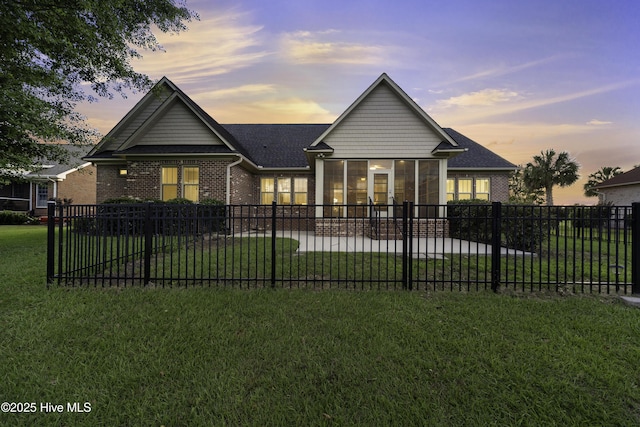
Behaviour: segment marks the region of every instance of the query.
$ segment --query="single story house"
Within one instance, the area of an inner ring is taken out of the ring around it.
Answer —
[[[90,162],[82,159],[90,149],[68,145],[61,145],[69,152],[69,158],[64,163],[44,160],[35,165],[33,171],[26,171],[12,181],[0,186],[0,209],[4,209],[31,213],[35,216],[43,216],[47,214],[47,201],[52,200],[59,200],[63,203],[86,204],[96,204],[96,166]]]
[[[197,202],[211,197],[232,205],[270,205],[315,206],[316,232],[322,227],[322,219],[344,220],[367,216],[371,204],[381,216],[390,215],[388,206],[405,200],[420,204],[444,204],[449,200],[478,198],[493,201],[508,201],[508,176],[517,169],[515,165],[454,130],[441,127],[386,74],[382,74],[331,124],[220,124],[168,79],[163,77],[95,147],[85,158],[97,166],[97,201],[126,196],[167,200],[180,196]],[[424,209],[416,215],[427,215]]]
[[[633,203],[640,203],[640,167],[636,167],[628,172],[615,176],[593,187],[598,193],[599,202],[603,204],[610,204],[616,206],[629,206]]]

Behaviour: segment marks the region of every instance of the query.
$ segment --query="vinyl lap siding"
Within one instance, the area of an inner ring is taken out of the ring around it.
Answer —
[[[118,132],[108,144],[101,149],[107,151],[116,150],[121,147],[124,142],[155,112],[169,95],[166,91],[162,91],[159,96],[154,96],[150,97],[145,106],[137,111],[134,117],[121,129]]]
[[[164,115],[158,119],[157,123],[149,127],[148,131],[136,142],[136,145],[173,145],[177,143],[188,145],[197,145],[201,144],[212,145],[222,145],[223,143],[197,116],[180,101],[176,101],[169,107]]]
[[[396,95],[391,90],[387,85],[381,84],[366,97],[327,137],[324,141],[335,150],[333,157],[350,158],[358,158],[365,157],[372,158],[431,157],[431,151],[441,142],[441,138]]]

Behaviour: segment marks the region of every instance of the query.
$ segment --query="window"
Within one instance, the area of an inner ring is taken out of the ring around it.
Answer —
[[[262,204],[271,204],[275,199],[275,178],[261,178],[261,186],[260,184],[261,194],[260,199]]]
[[[348,211],[348,217],[363,217],[368,215],[367,204],[368,206],[367,191],[367,161],[347,161],[347,204],[352,205],[360,205],[358,206],[349,206]]]
[[[489,200],[489,192],[490,194],[489,182],[490,182],[488,178],[475,178],[475,198],[483,200]]]
[[[190,166],[191,167],[183,167],[183,197],[194,202],[199,202],[199,168]]]
[[[447,178],[447,201],[458,200],[465,200],[476,199],[490,201],[490,178]]]
[[[181,169],[181,174],[179,174],[180,170],[178,166],[166,166],[161,168],[161,197],[162,201],[166,201],[180,197],[196,202],[199,202],[199,167],[195,166],[186,166]]]
[[[261,204],[270,204],[275,200],[280,205],[301,204],[307,204],[308,198],[308,178],[298,178],[280,177],[276,178],[264,177],[260,179],[260,200]]]
[[[344,176],[344,161],[325,161],[324,166],[324,186],[323,205],[343,205],[344,201],[344,184],[343,180]],[[342,207],[334,206],[324,208],[324,216],[329,217],[342,216],[343,214]]]
[[[37,184],[36,189],[36,207],[39,208],[47,207],[48,197],[48,185],[44,184]]]
[[[405,201],[415,202],[415,162],[412,160],[396,160],[395,163],[394,190],[394,197],[397,203],[401,203]]]
[[[283,205],[287,204],[291,204],[291,178],[277,178],[277,198],[278,202],[276,203]]]
[[[418,191],[419,204],[424,205],[436,205],[440,203],[439,195],[440,191],[439,186],[439,160],[420,160],[418,166],[419,192]],[[437,208],[434,206],[420,206],[419,217],[436,217]]]
[[[178,197],[178,167],[162,167],[161,176],[161,197],[162,201],[167,201]]]
[[[472,188],[473,179],[458,179],[458,200],[469,200],[473,198],[473,193]]]
[[[308,178],[294,178],[294,204],[305,205],[308,203]]]
[[[449,201],[456,200],[455,191],[455,179],[447,179],[446,184],[446,196],[447,201]]]

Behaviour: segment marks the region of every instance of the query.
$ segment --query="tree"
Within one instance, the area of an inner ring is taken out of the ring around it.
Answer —
[[[562,152],[557,155],[555,151],[551,149],[533,157],[533,162],[529,162],[525,167],[523,174],[523,179],[526,186],[530,189],[543,189],[546,197],[546,203],[549,207],[553,205],[553,187],[557,185],[563,187],[570,185],[577,181],[579,177],[578,173],[579,167],[578,163],[570,158],[568,152]]]
[[[541,205],[544,201],[544,190],[538,189],[531,189],[527,187],[524,182],[522,169],[519,169],[511,175],[509,179],[509,202],[519,204],[534,204]]]
[[[65,161],[67,152],[54,143],[86,144],[93,141],[98,134],[85,125],[83,119],[74,109],[79,102],[96,100],[95,94],[111,98],[115,92],[126,96],[127,91],[145,90],[153,86],[149,76],[135,72],[130,64],[131,59],[141,57],[139,49],[162,50],[152,31],[152,25],[163,32],[180,32],[186,29],[184,22],[198,18],[196,14],[174,0],[1,0],[0,5],[0,180],[24,169],[30,169],[37,159],[47,158],[54,161]],[[88,94],[84,87],[91,87]]]
[[[623,170],[619,167],[610,167],[606,166],[593,173],[588,176],[588,181],[584,185],[584,193],[586,197],[595,197],[598,195],[597,191],[593,189],[593,187],[607,180],[623,173]]]

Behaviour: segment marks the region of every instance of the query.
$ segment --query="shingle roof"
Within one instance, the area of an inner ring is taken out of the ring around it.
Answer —
[[[625,185],[640,184],[640,167],[635,168],[622,174],[613,177],[595,186],[594,185],[594,189],[598,189]]]
[[[450,128],[443,128],[456,142],[461,147],[469,150],[448,160],[448,169],[475,169],[479,168],[494,169],[509,169],[516,170],[517,166],[503,158],[469,138]]]
[[[223,127],[234,137],[236,142],[241,145],[251,161],[260,166],[274,168],[298,168],[307,167],[308,163],[304,150],[331,125],[327,124],[224,124]],[[448,160],[448,168],[491,169],[516,169],[517,166],[456,131],[450,128],[443,128],[461,147],[469,150]],[[330,149],[330,147],[322,142],[323,146],[314,148]],[[366,150],[363,154],[366,158]]]
[[[94,146],[78,146],[61,144],[60,146],[68,151],[69,157],[67,161],[60,163],[51,161],[47,159],[42,160],[38,160],[38,166],[45,166],[44,168],[37,171],[26,174],[26,177],[36,178],[37,177],[53,177],[79,167],[87,163],[87,162],[81,158]]]
[[[157,145],[149,146],[139,145],[115,151],[103,150],[104,144],[108,137],[102,140],[85,160],[104,160],[122,155],[134,154],[139,155],[200,154],[223,154],[237,152],[259,167],[266,168],[309,168],[308,160],[305,151],[329,151],[333,149],[319,138],[335,124],[233,124],[221,125],[180,89],[164,76],[156,86],[166,85],[216,133],[223,139],[226,145],[222,146],[194,145],[182,145],[178,144],[167,146]],[[443,141],[437,150],[444,151],[454,151],[461,148],[467,151],[449,159],[448,164],[451,169],[517,169],[515,165],[451,128],[439,128]],[[384,73],[361,97],[363,97],[378,84],[385,82],[395,88],[398,93],[409,102],[414,102]],[[367,147],[363,146],[362,158],[367,157]],[[432,119],[424,113],[425,120],[431,123]],[[418,112],[423,111],[415,104],[415,108]],[[453,147],[452,140],[460,147]],[[142,105],[142,100],[134,109]]]
[[[200,117],[200,119],[233,148],[233,150],[226,146],[223,148],[207,148],[203,145],[197,147],[201,147],[203,153],[211,153],[215,152],[230,153],[236,150],[248,158],[248,154],[242,145],[238,143],[232,135],[187,95],[183,91],[167,78],[163,77],[153,88],[156,89],[166,86],[169,90],[174,91],[181,100]],[[104,150],[104,143],[108,140],[111,133],[116,130],[120,123],[94,148],[96,149],[84,158],[89,160],[93,159],[100,160],[123,154],[167,154],[172,153],[181,154],[186,153],[197,153],[198,151],[192,148],[184,148],[179,144],[164,147],[160,146],[134,146],[127,149],[111,151]],[[133,109],[142,108],[144,99],[152,95],[153,91],[152,89]],[[163,103],[156,108],[155,113],[163,107]],[[126,146],[126,140],[119,146],[121,147]],[[145,126],[144,122],[141,126]],[[109,157],[106,153],[110,153]]]
[[[224,124],[223,127],[234,137],[236,142],[240,144],[254,163],[262,167],[275,168],[304,168],[309,166],[304,150],[331,125],[327,124]]]
[[[163,79],[170,83],[181,96],[184,101],[191,107],[221,136],[231,145],[245,156],[250,157],[244,146],[237,141],[232,134],[230,134],[226,128],[221,125],[187,95],[178,87],[165,77]]]
[[[201,154],[224,153],[233,153],[226,145],[137,145],[121,151],[117,151],[112,154],[116,156],[120,154],[129,155],[166,154]]]

